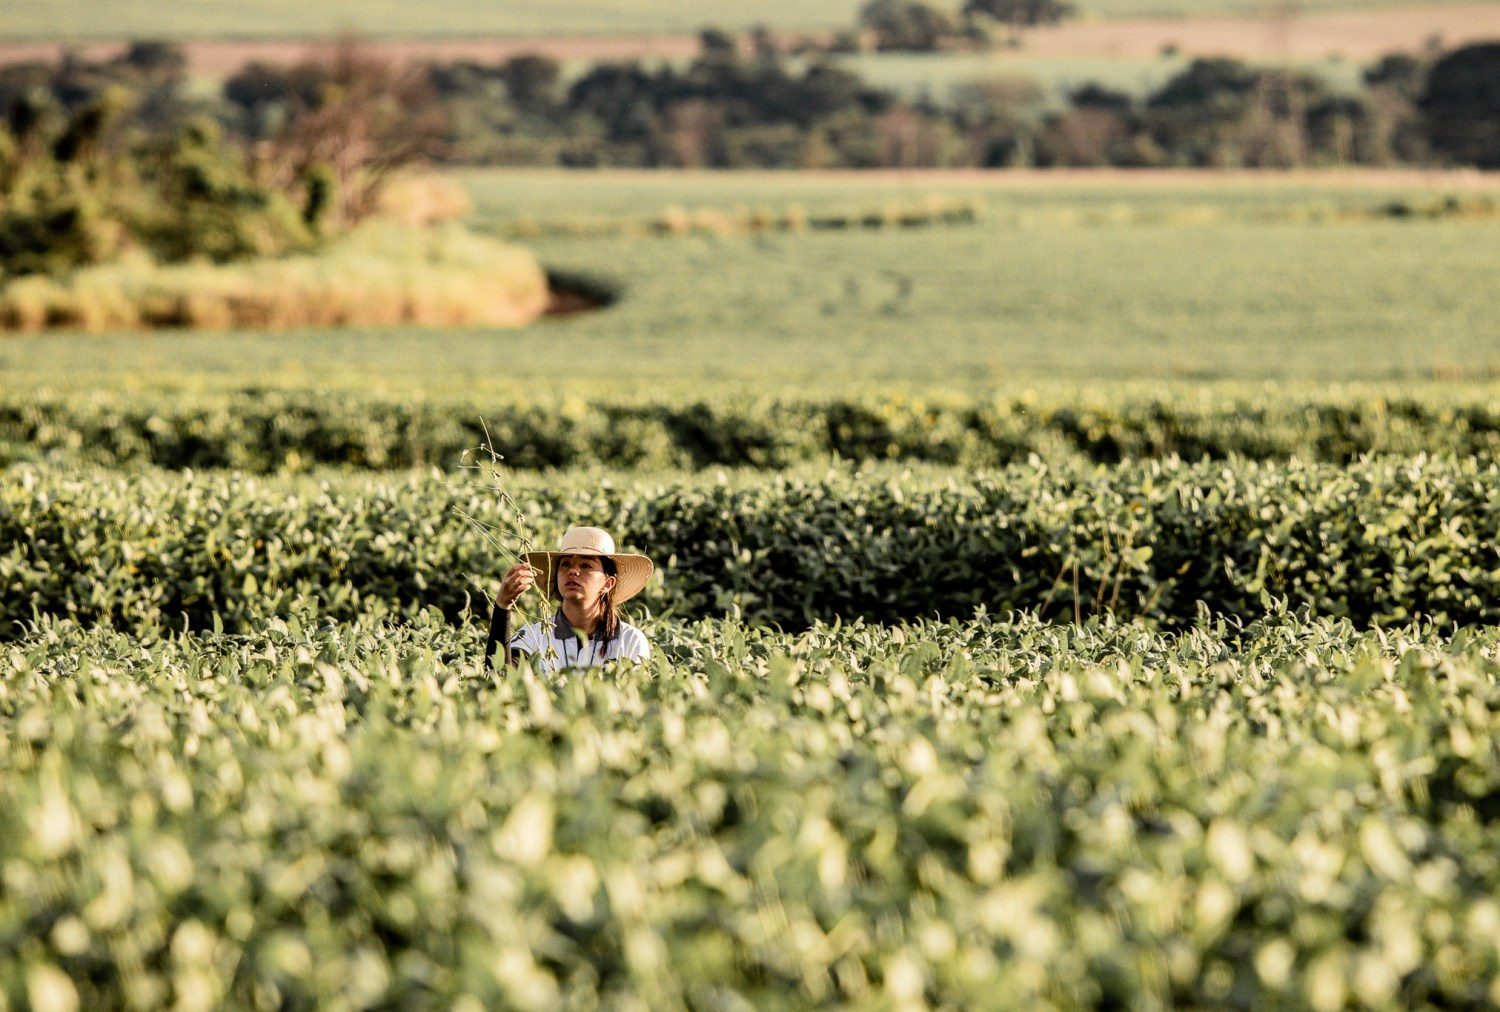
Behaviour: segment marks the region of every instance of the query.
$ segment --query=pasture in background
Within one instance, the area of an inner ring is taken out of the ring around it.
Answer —
[[[1500,370],[1500,297],[1491,283],[1500,265],[1500,220],[1488,211],[1500,187],[1484,177],[1363,174],[1273,182],[1260,177],[1002,177],[907,174],[591,174],[465,172],[461,176],[476,197],[475,227],[510,237],[530,231],[526,244],[549,270],[593,279],[617,291],[619,300],[601,312],[544,320],[519,331],[374,329],[239,335],[185,332],[81,337],[64,333],[9,337],[0,347],[6,384],[61,388],[307,386],[445,391],[522,389],[599,395],[818,392],[870,389],[976,393],[1040,381],[1487,380]],[[887,208],[915,207],[929,196],[975,201],[980,213],[971,224],[902,226]],[[739,233],[735,216],[780,215],[796,206],[808,217],[843,215],[851,228]],[[667,213],[686,235],[610,234],[645,231]]]

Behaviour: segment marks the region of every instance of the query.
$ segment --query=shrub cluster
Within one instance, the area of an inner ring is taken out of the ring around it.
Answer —
[[[1027,393],[984,399],[911,399],[897,396],[788,399],[725,398],[698,402],[444,398],[395,398],[377,394],[266,390],[167,395],[0,392],[0,462],[39,461],[273,472],[327,465],[373,471],[435,465],[451,471],[488,436],[510,467],[524,470],[583,466],[688,468],[713,466],[771,468],[835,457],[856,461],[908,461],[970,466],[1000,466],[1037,456],[1054,460],[1080,457],[1099,463],[1173,456],[1188,458],[1302,459],[1345,463],[1367,454],[1442,454],[1494,456],[1500,448],[1500,399],[1482,390],[1416,394],[1370,388],[1361,392],[1290,393],[1182,391],[1147,395],[1131,392],[1080,397],[1075,393]]]
[[[241,153],[225,143],[216,127],[202,122],[149,145],[112,142],[110,126],[129,100],[110,90],[55,130],[46,109],[18,99],[0,133],[0,281],[13,277],[65,278],[80,268],[112,263],[132,254],[147,260],[174,263],[200,259],[217,263],[312,249],[320,237],[315,219],[301,211],[288,193],[254,179]]]
[[[51,326],[95,332],[135,328],[278,329],[344,326],[514,326],[530,322],[545,310],[549,297],[546,275],[527,251],[450,227],[432,231],[417,231],[371,223],[317,254],[228,264],[205,263],[158,266],[146,260],[89,267],[59,279],[38,275],[20,278],[0,288],[0,329],[31,331]]]
[[[799,202],[782,207],[689,208],[673,205],[646,217],[578,215],[540,220],[526,216],[500,225],[498,229],[511,238],[573,237],[724,236],[777,232],[868,230],[975,224],[986,212],[983,200],[934,194],[911,200],[890,199],[876,204],[811,210]]]
[[[149,641],[52,624],[0,652],[0,836],[7,857],[0,901],[0,1000],[13,1007],[655,1007],[821,1005],[1083,1007],[1483,1007],[1500,1002],[1500,868],[1494,858],[1500,775],[1500,672],[1493,645],[1289,621],[1240,633],[1204,627],[1180,638],[1103,625],[1052,629],[1032,624],[819,629],[799,637],[746,636],[737,625],[656,631],[661,648],[650,665],[546,684],[527,671],[492,679],[470,659],[474,640],[440,628],[267,628],[253,638],[214,636]]]
[[[1149,463],[1110,468],[1019,466],[970,478],[867,475],[614,485],[591,478],[517,483],[512,494],[539,544],[554,541],[568,523],[595,522],[654,555],[664,572],[642,598],[650,608],[683,617],[742,613],[748,621],[796,627],[841,617],[893,622],[919,617],[1035,609],[1054,619],[1108,613],[1180,626],[1206,613],[1250,617],[1283,604],[1378,625],[1417,619],[1478,624],[1499,620],[1500,465],[1415,459],[1375,459],[1345,468],[1306,464]],[[510,529],[516,518],[487,492],[433,478],[270,481],[233,476],[107,476],[19,468],[7,474],[0,492],[0,618],[8,636],[39,615],[124,627],[256,628],[276,615],[334,619],[436,607],[455,620],[464,614],[475,586],[492,587],[509,564],[454,509]]]
[[[1135,225],[1203,226],[1230,220],[1263,223],[1355,222],[1397,219],[1480,220],[1500,217],[1500,199],[1485,194],[1439,193],[1427,195],[1335,204],[1324,202],[1289,202],[1270,207],[1234,207],[1222,205],[1136,206],[1116,204],[1104,206],[1065,205],[1011,208],[996,207],[981,198],[963,198],[933,194],[914,200],[893,200],[812,210],[797,202],[782,206],[686,207],[672,204],[647,215],[571,214],[540,218],[529,215],[485,221],[486,230],[513,239],[567,238],[728,236],[760,233],[958,226],[984,221],[1001,228],[1097,227]]]

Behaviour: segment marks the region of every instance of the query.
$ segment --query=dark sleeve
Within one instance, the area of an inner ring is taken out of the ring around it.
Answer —
[[[484,653],[486,667],[493,668],[493,656],[497,647],[503,645],[505,654],[504,658],[506,665],[515,663],[514,651],[510,648],[510,610],[501,608],[495,603],[492,608],[488,638]]]

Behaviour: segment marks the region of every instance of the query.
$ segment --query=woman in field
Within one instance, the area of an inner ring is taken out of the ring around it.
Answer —
[[[523,654],[535,659],[544,671],[596,666],[615,660],[641,661],[648,657],[651,649],[642,631],[620,619],[619,606],[645,588],[655,566],[647,556],[616,553],[612,537],[596,527],[572,527],[563,536],[556,552],[527,552],[524,561],[507,572],[494,605],[485,656],[489,664],[498,645],[504,644],[506,664],[515,664]],[[512,635],[510,627],[511,610],[519,598],[540,580],[550,600],[555,593],[561,604],[550,620],[528,624]]]

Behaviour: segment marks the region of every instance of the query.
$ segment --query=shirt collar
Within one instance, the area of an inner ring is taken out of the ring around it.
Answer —
[[[577,636],[573,628],[566,618],[562,610],[558,609],[554,617],[553,630],[553,638],[560,640],[576,640]]]

